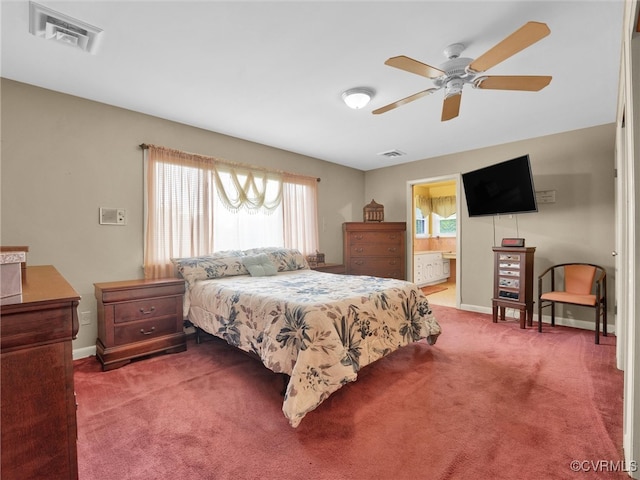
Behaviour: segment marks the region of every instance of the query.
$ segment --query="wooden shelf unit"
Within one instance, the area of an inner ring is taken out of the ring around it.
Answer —
[[[505,308],[512,308],[519,311],[520,328],[525,328],[532,325],[533,315],[533,271],[535,247],[493,247],[494,257],[494,285],[492,302],[493,322],[505,319]]]

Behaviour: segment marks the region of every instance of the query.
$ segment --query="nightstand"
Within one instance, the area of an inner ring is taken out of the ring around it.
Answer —
[[[342,264],[327,263],[323,263],[315,266],[309,267],[313,270],[330,273],[344,274],[346,270],[345,266]]]
[[[96,355],[105,371],[123,366],[135,358],[161,352],[170,353],[186,350],[186,336],[183,329],[183,297],[185,290],[184,279],[172,279],[134,280],[94,284],[98,311],[98,337],[96,343]]]

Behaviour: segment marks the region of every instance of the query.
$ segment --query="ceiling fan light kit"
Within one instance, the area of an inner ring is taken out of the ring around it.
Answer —
[[[465,48],[464,44],[458,43],[447,46],[443,52],[447,60],[437,68],[405,56],[390,57],[384,64],[431,79],[436,87],[422,91],[372,111],[373,114],[381,114],[432,93],[440,89],[444,89],[444,100],[441,121],[448,121],[458,116],[463,88],[465,84],[470,84],[475,88],[500,90],[539,91],[550,83],[552,76],[483,76],[476,78],[476,76],[537,42],[549,34],[550,30],[546,24],[537,22],[528,22],[476,59],[460,57]]]
[[[373,90],[363,87],[359,87],[357,88],[350,89],[342,93],[342,98],[345,103],[349,108],[354,109],[360,109],[366,106],[372,98],[374,94]]]

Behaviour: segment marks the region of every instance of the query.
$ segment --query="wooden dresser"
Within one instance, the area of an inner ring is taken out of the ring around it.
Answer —
[[[128,364],[132,359],[160,352],[172,353],[186,350],[186,335],[183,328],[183,297],[185,290],[185,281],[181,279],[170,278],[151,280],[134,280],[94,284],[98,308],[98,337],[96,343],[96,354],[105,371]]]
[[[347,274],[358,275],[368,275],[391,278],[405,279],[406,251],[405,237],[406,233],[406,222],[345,222],[343,226],[343,258]]]
[[[77,438],[76,407],[73,377],[72,342],[78,331],[77,306],[81,298],[53,266],[28,266],[26,278],[23,282],[21,302],[0,306],[1,350],[1,471],[3,480],[42,479],[78,479],[76,442]]]

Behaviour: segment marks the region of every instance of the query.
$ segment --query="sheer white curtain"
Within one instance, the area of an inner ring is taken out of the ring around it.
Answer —
[[[174,275],[171,258],[205,255],[217,250],[244,249],[265,246],[281,246],[298,249],[307,256],[318,250],[317,205],[317,179],[309,177],[234,164],[207,157],[156,146],[148,145],[145,151],[146,184],[145,201],[145,237],[144,264],[145,278],[160,278]]]
[[[305,255],[315,254],[319,247],[318,232],[317,199],[317,179],[308,177],[285,174],[284,178],[283,187],[284,231],[284,246],[288,248],[297,248]]]
[[[146,165],[147,177],[146,188],[144,268],[145,278],[159,278],[173,276],[173,266],[169,260],[173,257],[185,257],[202,255],[213,251],[214,187],[213,171],[203,158],[159,147],[149,147],[146,156]]]

